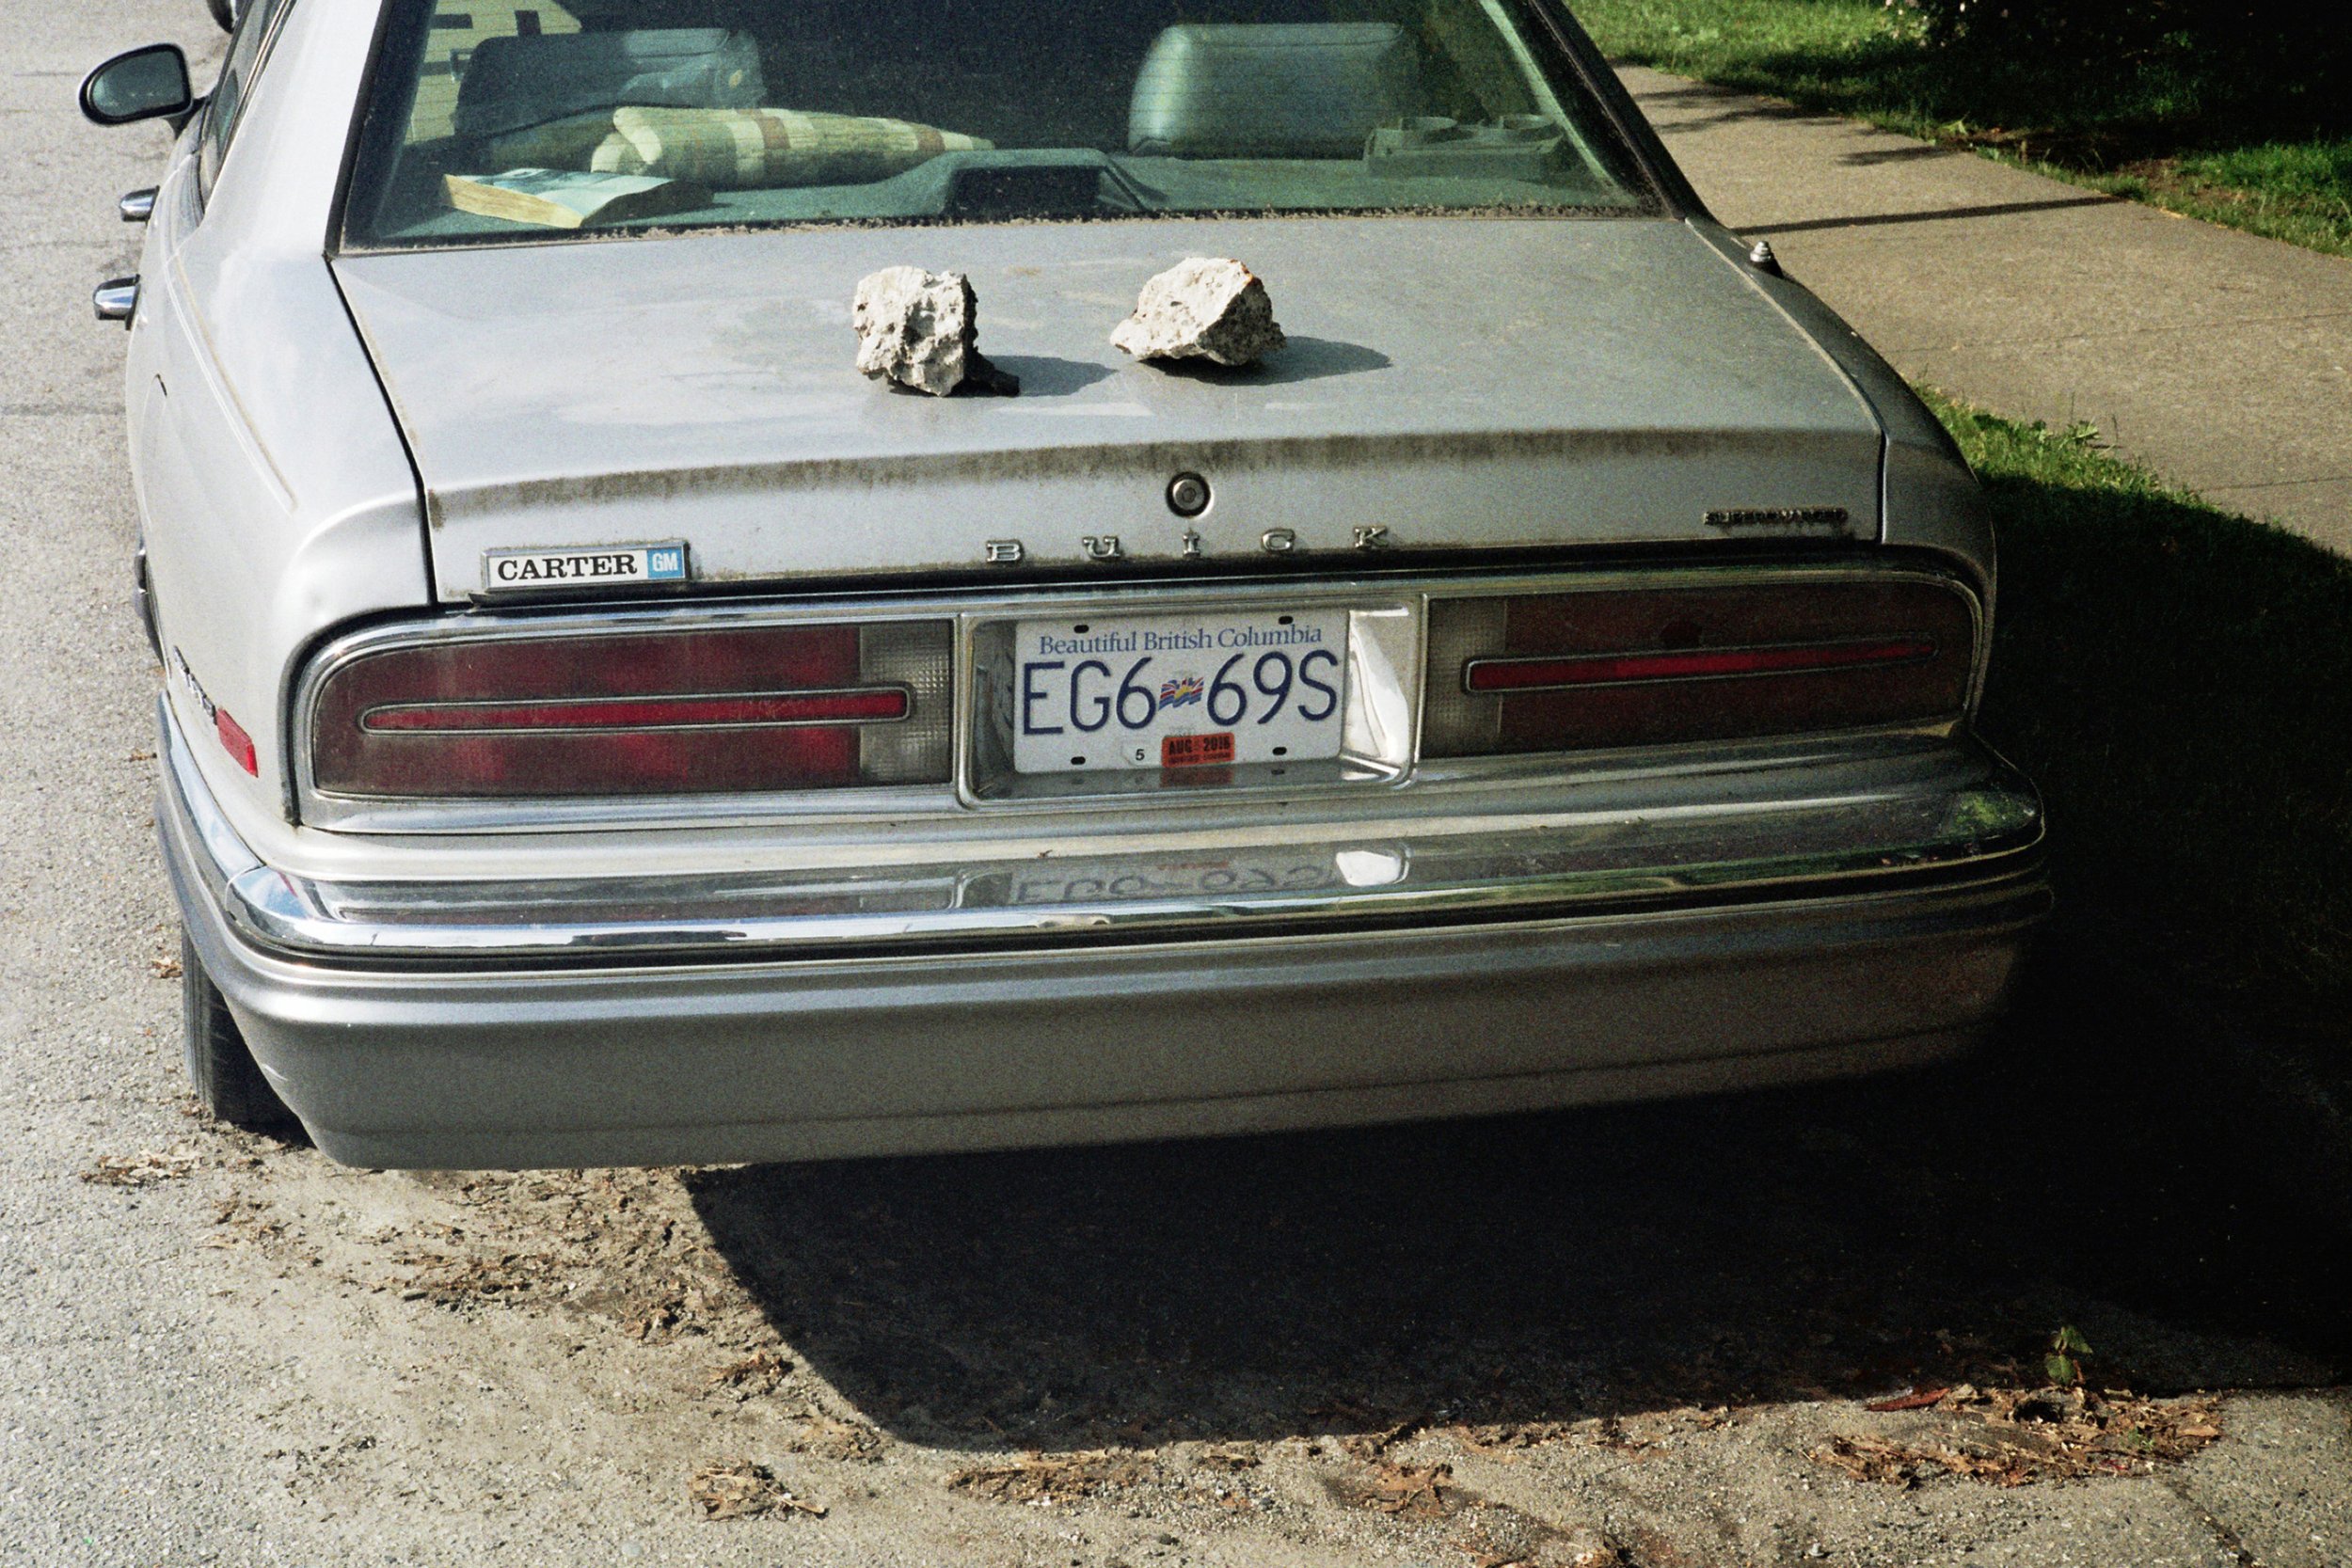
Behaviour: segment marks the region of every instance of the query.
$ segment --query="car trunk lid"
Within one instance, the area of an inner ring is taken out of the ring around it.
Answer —
[[[856,578],[1208,562],[1358,562],[1371,553],[1436,554],[1678,544],[1767,533],[1876,537],[1881,434],[1868,406],[1818,347],[1686,226],[1658,218],[1576,221],[1388,217],[774,231],[344,256],[335,268],[402,422],[421,476],[437,593],[453,600],[480,594],[494,552],[685,542],[694,580],[799,585]],[[860,277],[900,262],[968,271],[979,295],[981,348],[1024,383],[1020,397],[931,399],[874,385],[855,372],[849,304]],[[1164,369],[1129,362],[1107,340],[1149,276],[1195,254],[1237,256],[1265,278],[1291,344],[1257,370]],[[1208,480],[1208,510],[1186,518],[1168,503],[1177,473]]]

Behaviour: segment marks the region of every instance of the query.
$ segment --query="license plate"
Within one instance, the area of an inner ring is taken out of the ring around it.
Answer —
[[[1015,627],[1011,697],[1015,769],[1025,774],[1150,769],[1327,759],[1340,755],[1345,699],[1347,611],[1271,611],[1136,617],[1089,617],[1020,622]]]

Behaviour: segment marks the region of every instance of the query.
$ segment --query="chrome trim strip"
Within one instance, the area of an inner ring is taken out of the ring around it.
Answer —
[[[651,958],[814,958],[1039,946],[1072,941],[1139,942],[1310,934],[1321,929],[1579,917],[1811,897],[1907,896],[1927,878],[2023,879],[2038,875],[2042,814],[2030,785],[1989,753],[1956,745],[1942,770],[1869,788],[1759,803],[1562,813],[1542,823],[1493,829],[1473,818],[1440,818],[1426,834],[1350,834],[1346,824],[1303,825],[1301,844],[1225,851],[1193,848],[1060,859],[1014,842],[975,847],[955,863],[803,871],[475,882],[405,880],[341,884],[290,875],[259,862],[214,803],[168,709],[162,709],[168,816],[201,882],[243,938],[263,950],[300,959],[486,965]]]
[[[1966,709],[1973,712],[1983,687],[1987,643],[1982,602],[1960,578],[1920,565],[1845,562],[1631,566],[1435,577],[1358,576],[1089,587],[1050,586],[933,595],[811,597],[793,601],[662,600],[582,610],[474,607],[427,619],[384,622],[332,639],[295,673],[286,737],[299,818],[306,826],[375,833],[456,833],[717,825],[750,827],[821,819],[953,820],[979,813],[1112,814],[1134,809],[1136,793],[994,797],[976,786],[974,634],[988,622],[1066,614],[1138,615],[1275,602],[1307,609],[1404,605],[1413,620],[1411,753],[1394,774],[1300,783],[1239,784],[1186,796],[1189,809],[1318,793],[1409,789],[1435,773],[1455,781],[1491,768],[1497,779],[1524,776],[1526,755],[1421,761],[1420,732],[1425,708],[1427,605],[1432,599],[1794,582],[1919,580],[1949,588],[1968,602],[1978,649]],[[318,691],[326,676],[348,660],[386,647],[454,641],[556,635],[613,635],[675,626],[870,623],[952,620],[953,784],[735,795],[515,800],[377,801],[327,796],[317,789],[309,742]],[[1552,773],[1625,765],[1628,752],[1540,753]],[[1873,733],[1950,733],[1951,726],[1913,725]],[[1172,795],[1151,797],[1176,809]]]

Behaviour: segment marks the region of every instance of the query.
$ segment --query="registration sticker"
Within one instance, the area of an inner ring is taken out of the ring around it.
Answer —
[[[1161,767],[1179,768],[1231,764],[1236,757],[1236,741],[1232,732],[1200,735],[1169,735],[1163,737],[1161,745]]]
[[[483,560],[485,592],[497,593],[644,583],[682,582],[689,579],[689,550],[685,542],[561,549],[513,549],[485,551]]]

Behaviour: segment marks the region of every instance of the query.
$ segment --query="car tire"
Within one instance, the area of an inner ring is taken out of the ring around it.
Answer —
[[[238,8],[237,0],[207,0],[208,8],[215,21],[224,31],[233,30]]]
[[[218,1120],[247,1131],[282,1135],[299,1132],[299,1122],[269,1085],[244,1039],[221,992],[204,971],[192,943],[183,933],[181,960],[183,985],[184,1057],[189,1079],[202,1106]]]

